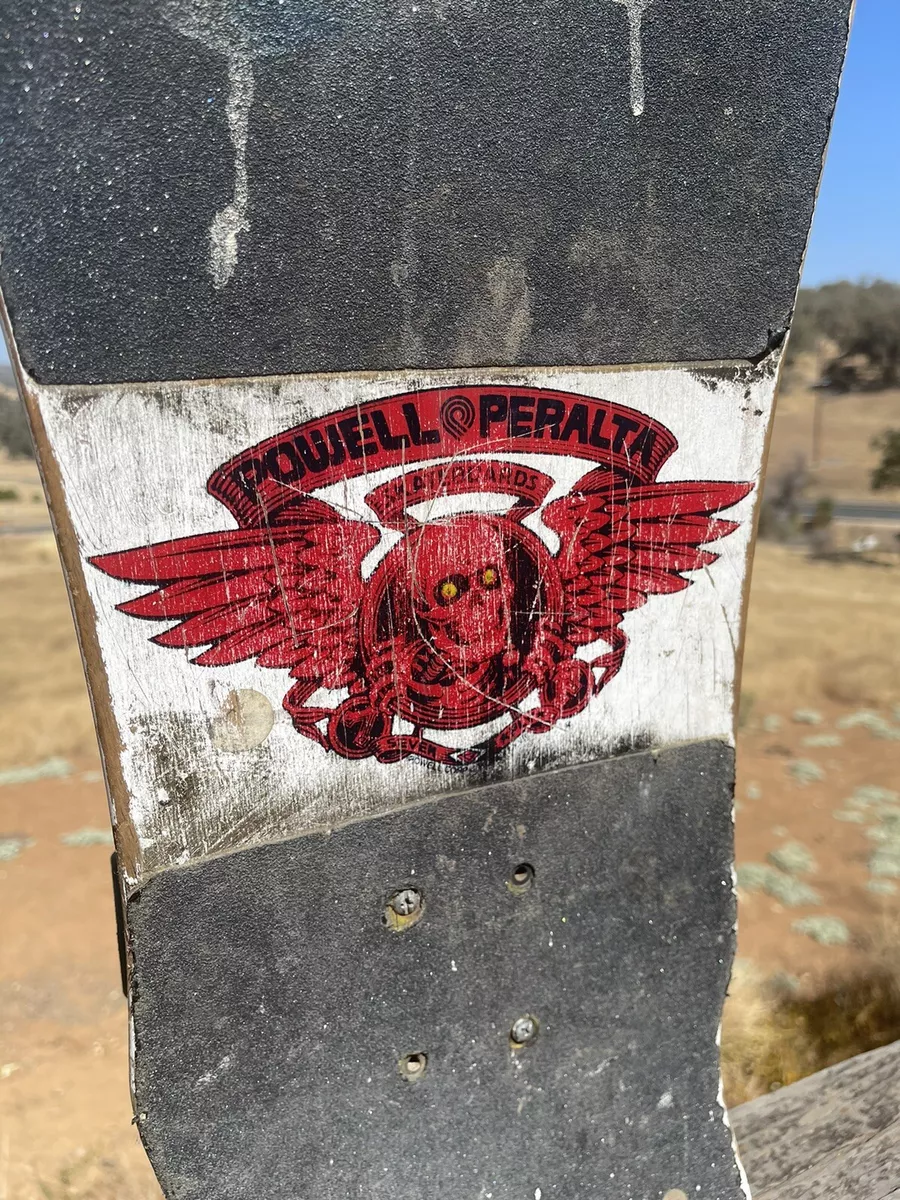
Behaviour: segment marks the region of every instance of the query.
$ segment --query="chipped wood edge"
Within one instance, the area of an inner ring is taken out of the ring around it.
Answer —
[[[49,442],[41,413],[19,355],[5,298],[0,290],[0,317],[12,366],[31,430],[38,467],[60,558],[100,750],[121,880],[139,875],[142,857],[136,831],[129,815],[128,793],[121,767],[122,744],[116,723],[96,630],[96,614],[89,596],[77,540],[65,497],[59,465]]]

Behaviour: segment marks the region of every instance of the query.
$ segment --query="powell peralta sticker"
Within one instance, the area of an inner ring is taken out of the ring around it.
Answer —
[[[283,702],[297,732],[338,756],[394,762],[410,756],[463,766],[495,757],[523,733],[541,733],[582,712],[616,677],[628,647],[622,617],[654,595],[674,594],[690,586],[688,573],[712,565],[718,556],[705,546],[732,533],[738,525],[715,515],[742,500],[753,484],[724,481],[657,482],[659,469],[678,447],[668,428],[631,407],[576,394],[537,388],[466,387],[428,389],[364,403],[302,424],[237,455],[213,473],[206,487],[234,516],[239,526],[94,557],[93,566],[116,578],[155,589],[117,607],[133,617],[178,623],[151,638],[160,646],[202,651],[192,660],[200,667],[221,667],[254,658],[260,668],[287,669],[294,681]],[[331,484],[387,470],[391,473],[364,497],[370,513],[350,513],[314,494]],[[524,465],[530,455],[584,458],[587,469],[567,495],[547,502],[554,480],[544,471]],[[485,726],[483,739],[454,747],[452,733]],[[507,511],[484,511],[484,496],[508,497]]]

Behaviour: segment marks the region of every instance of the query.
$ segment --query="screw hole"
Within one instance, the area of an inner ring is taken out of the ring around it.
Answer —
[[[520,894],[528,890],[533,884],[535,876],[535,872],[534,868],[531,864],[524,862],[518,864],[513,870],[507,881],[507,888],[514,894]]]
[[[423,1051],[408,1055],[399,1061],[399,1069],[402,1076],[409,1082],[416,1082],[423,1078],[427,1067],[428,1057]]]

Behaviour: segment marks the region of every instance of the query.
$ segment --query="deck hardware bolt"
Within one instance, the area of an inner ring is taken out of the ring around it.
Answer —
[[[535,873],[534,868],[530,863],[522,862],[515,867],[511,875],[507,880],[507,888],[514,894],[520,894],[526,891],[531,887],[534,880]]]
[[[415,889],[407,888],[396,893],[390,900],[391,907],[397,915],[406,917],[411,915],[421,906],[421,896]]]
[[[400,1060],[399,1069],[402,1076],[409,1082],[416,1082],[424,1076],[427,1065],[427,1054],[420,1052],[409,1055]]]
[[[383,924],[396,932],[402,932],[414,925],[421,919],[424,911],[424,901],[421,893],[416,888],[406,887],[397,891],[390,896],[384,909],[382,917]]]
[[[519,1049],[534,1042],[538,1034],[539,1025],[536,1018],[527,1014],[518,1018],[514,1021],[510,1031],[510,1042],[513,1049]]]

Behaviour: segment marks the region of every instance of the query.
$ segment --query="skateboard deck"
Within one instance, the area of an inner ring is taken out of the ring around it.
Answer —
[[[100,737],[115,833],[133,1045],[132,1087],[138,1130],[169,1200],[345,1200],[739,1199],[747,1194],[722,1100],[716,1040],[734,949],[733,732],[745,590],[767,431],[846,43],[850,0],[622,0],[426,2],[390,8],[350,0],[262,3],[221,0],[27,5],[16,0],[0,47],[2,288],[11,352],[28,408],[71,595]]]

